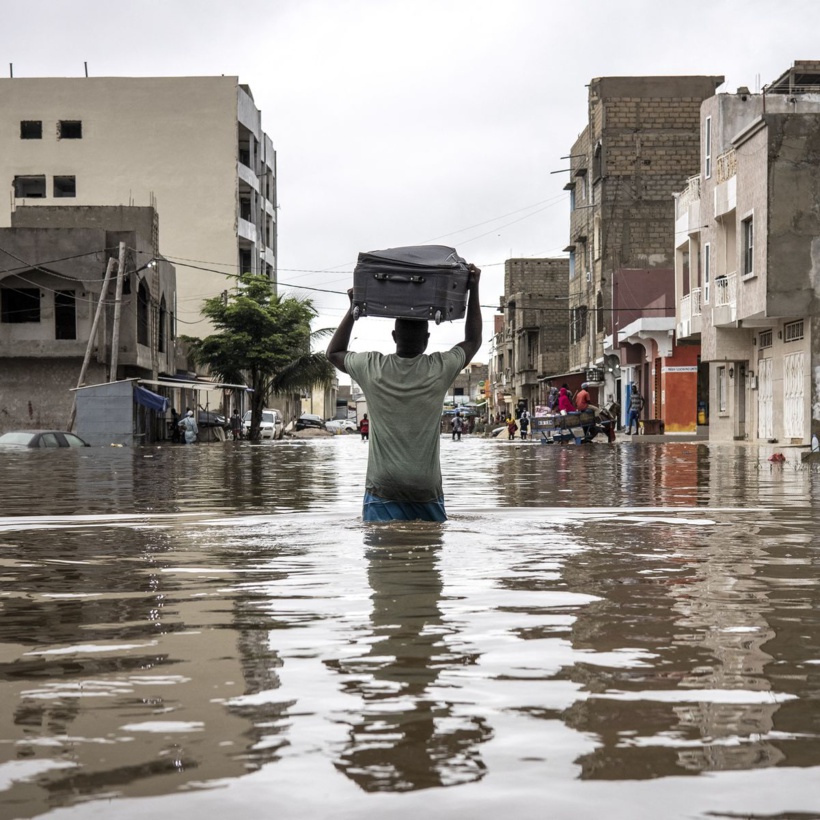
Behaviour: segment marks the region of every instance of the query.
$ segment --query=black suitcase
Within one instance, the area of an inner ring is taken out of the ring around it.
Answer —
[[[434,245],[423,245],[387,249],[359,254],[354,276],[352,312],[354,319],[366,316],[431,320],[438,324],[442,321],[464,318],[466,310],[469,273],[467,262],[450,247]]]

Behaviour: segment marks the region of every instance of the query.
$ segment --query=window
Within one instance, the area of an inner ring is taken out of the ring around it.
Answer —
[[[46,179],[44,175],[36,176],[16,176],[14,179],[14,192],[15,198],[45,198],[46,194]]]
[[[55,291],[54,298],[55,339],[60,340],[76,340],[76,308],[75,291]]]
[[[742,252],[743,256],[742,261],[742,276],[754,276],[754,233],[753,216],[742,221],[742,235],[743,245]]]
[[[799,321],[793,322],[784,325],[783,336],[784,342],[790,342],[802,340],[804,336],[804,326],[803,319]]]
[[[570,321],[570,343],[575,343],[584,338],[586,334],[587,318],[587,306],[580,306],[577,308],[573,308],[571,312]]]
[[[163,296],[160,301],[159,314],[158,341],[158,351],[163,354],[166,350],[166,333],[167,311],[165,296]]]
[[[58,122],[58,139],[82,139],[82,121],[68,120],[62,120]]]
[[[150,297],[148,289],[144,281],[139,284],[138,292],[137,311],[137,342],[145,346],[149,345],[149,309]]]
[[[252,262],[252,257],[250,249],[240,248],[239,251],[239,257],[240,273],[253,273]]]
[[[773,333],[771,329],[766,331],[762,331],[759,335],[759,346],[761,349],[768,348],[772,346]]]
[[[724,413],[727,411],[727,374],[725,365],[717,368],[717,378],[718,402],[719,412]]]
[[[40,321],[40,291],[36,288],[15,288],[8,287],[0,289],[0,320],[4,323],[23,323]]]
[[[76,196],[76,176],[53,176],[53,196],[56,198],[72,198]]]
[[[576,209],[576,189],[574,185],[569,189],[570,199],[570,210],[573,211]]]
[[[595,259],[600,259],[602,254],[602,242],[601,221],[600,217],[596,215],[594,218],[593,241],[593,253]]]
[[[705,121],[704,134],[704,175],[707,179],[711,177],[712,173],[712,148],[711,144],[712,140],[712,117],[707,117]]]
[[[706,243],[703,248],[703,299],[704,303],[709,303],[710,299],[711,271],[711,247],[709,243]]]
[[[20,139],[42,139],[42,121],[20,121]]]
[[[587,197],[587,180],[586,175],[582,175],[580,179],[581,179],[581,199],[586,201]]]
[[[593,181],[599,180],[602,176],[602,166],[603,162],[602,151],[602,142],[598,141],[594,147],[593,158]]]
[[[597,323],[596,330],[599,333],[603,333],[605,328],[604,311],[603,296],[602,291],[599,290],[597,295],[596,304]]]
[[[574,250],[569,252],[569,279],[573,279],[576,274],[576,255]]]

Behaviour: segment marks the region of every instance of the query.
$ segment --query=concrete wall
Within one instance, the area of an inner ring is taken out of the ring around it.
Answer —
[[[154,197],[160,217],[163,255],[205,261],[204,267],[237,273],[237,120],[239,99],[243,116],[258,128],[258,115],[234,76],[218,77],[138,78],[0,78],[0,178],[7,190],[16,175],[47,175],[48,198],[40,200],[16,200],[15,204],[150,205]],[[178,317],[191,336],[209,332],[199,313],[204,298],[217,295],[232,282],[219,273],[180,267],[178,290]],[[54,200],[51,196],[51,178],[55,175],[76,175],[76,198]],[[65,119],[82,120],[82,139],[57,139],[57,121]],[[43,124],[42,140],[20,140],[20,120],[40,120]],[[0,207],[0,227],[10,225],[10,213]]]

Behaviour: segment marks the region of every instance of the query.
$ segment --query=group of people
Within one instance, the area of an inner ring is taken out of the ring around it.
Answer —
[[[172,421],[171,440],[173,443],[192,444],[197,441],[198,433],[198,427],[193,409],[187,408],[184,416],[180,416],[175,408],[171,408]]]
[[[565,382],[560,388],[552,385],[547,400],[547,406],[552,414],[564,414],[572,412],[587,410],[591,405],[591,396],[588,391],[589,383],[583,382],[580,389],[570,396],[569,387]]]

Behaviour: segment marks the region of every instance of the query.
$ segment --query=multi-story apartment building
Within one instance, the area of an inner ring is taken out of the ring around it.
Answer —
[[[176,371],[174,299],[175,268],[156,253],[156,218],[152,208],[143,207],[103,208],[20,208],[14,213],[12,227],[0,228],[0,370],[4,379],[0,395],[0,431],[21,427],[63,428],[69,420],[72,404],[71,389],[77,387],[86,354],[90,355],[83,383],[88,384],[131,378],[151,380]],[[110,276],[107,290],[101,295],[109,258],[117,259],[120,241],[126,245],[121,281],[119,310],[115,307],[118,270]],[[117,324],[117,372],[113,374],[112,338]]]
[[[9,208],[0,205],[0,228],[11,225],[11,213],[18,205],[153,205],[158,213],[163,245],[160,250],[178,269],[176,313],[182,335],[204,336],[210,328],[199,312],[204,298],[216,296],[234,284],[237,272],[252,271],[276,278],[276,157],[271,140],[262,130],[260,112],[247,85],[240,85],[236,76],[188,77],[17,78],[0,80],[0,178],[10,191]]]
[[[644,77],[606,77],[593,79],[589,86],[588,121],[570,151],[570,179],[565,187],[570,195],[569,294],[569,369],[597,385],[604,401],[617,399],[625,409],[631,384],[638,383],[648,401],[647,416],[667,418],[667,430],[695,429],[695,396],[688,405],[680,401],[680,393],[695,385],[691,373],[697,366],[696,352],[674,349],[674,209],[671,197],[698,166],[700,103],[712,96],[724,78],[713,76]],[[681,415],[682,406],[692,406]]]
[[[699,342],[706,368],[701,375],[701,393],[708,398],[709,440],[721,441],[742,439],[807,444],[820,425],[820,281],[820,152],[820,61],[796,63],[760,93],[751,94],[746,87],[706,99],[701,108],[700,170],[676,197],[676,272],[677,332],[680,340]]]
[[[570,262],[565,258],[517,258],[505,260],[504,295],[501,300],[502,321],[495,327],[494,346],[490,378],[493,382],[492,392],[495,397],[495,412],[509,414],[517,407],[526,407],[532,411],[543,400],[547,376],[566,371],[568,330],[567,289]]]

